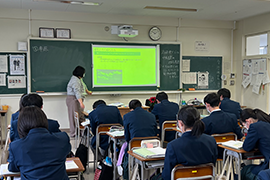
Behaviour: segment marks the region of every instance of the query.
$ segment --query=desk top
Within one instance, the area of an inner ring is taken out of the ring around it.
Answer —
[[[144,162],[147,161],[153,161],[164,160],[165,158],[166,157],[152,158],[144,158],[132,152],[134,151],[131,150],[127,152],[129,153],[127,154],[129,154],[135,158],[139,160]]]
[[[114,139],[124,139],[125,138],[124,134],[123,136],[114,136],[112,135],[108,132],[106,132],[107,135]]]
[[[9,111],[7,110],[0,110],[0,113],[7,113]]]
[[[226,149],[239,153],[248,153],[248,152],[242,149],[236,149],[225,146],[221,144],[217,145],[222,148]],[[253,151],[251,152],[256,152],[254,151]]]

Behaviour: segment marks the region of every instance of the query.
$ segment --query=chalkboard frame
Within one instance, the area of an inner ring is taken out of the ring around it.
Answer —
[[[87,42],[91,44],[104,44],[125,45],[140,45],[144,46],[147,45],[151,46],[162,45],[166,45],[170,46],[171,45],[175,45],[179,46],[179,50],[178,48],[179,54],[179,70],[178,76],[177,83],[171,83],[174,84],[178,84],[177,88],[174,88],[168,89],[157,86],[153,86],[135,87],[120,87],[122,88],[116,87],[105,88],[103,87],[98,87],[92,88],[92,77],[90,78],[91,80],[90,82],[85,82],[87,85],[89,90],[99,92],[105,92],[126,91],[134,92],[143,91],[153,91],[160,90],[173,91],[177,91],[180,87],[181,83],[180,82],[180,76],[181,72],[180,69],[181,65],[180,64],[182,56],[182,44],[179,42],[164,42],[160,43],[152,42],[130,42],[110,41],[106,41],[86,40],[71,39],[67,40],[61,39],[62,40],[56,39],[46,39],[34,38],[30,38],[29,41],[29,55],[30,57],[28,66],[30,70],[29,81],[29,87],[28,92],[36,92],[36,90],[33,90],[31,83],[32,72],[31,71],[31,41],[33,41],[37,40],[45,42],[46,41],[55,41],[76,42]],[[43,91],[47,94],[65,94],[65,91],[57,91],[55,92]],[[86,74],[90,77],[89,73]]]
[[[1,89],[0,92],[1,95],[6,95],[13,94],[11,95],[18,94],[22,94],[27,93],[28,77],[28,56],[27,52],[16,51],[6,52],[2,51],[1,53],[0,51],[0,55],[7,55],[8,57],[8,72],[0,72],[2,74],[6,74],[6,86],[0,86]],[[25,69],[25,75],[10,75],[10,59],[9,55],[24,55],[25,57],[25,65],[24,63]],[[24,88],[15,88],[9,89],[8,87],[8,83],[7,76],[24,76],[27,78],[25,79],[26,87]]]

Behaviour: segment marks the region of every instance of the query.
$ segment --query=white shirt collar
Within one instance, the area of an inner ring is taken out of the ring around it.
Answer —
[[[212,113],[216,111],[221,111],[221,109],[216,109],[211,112]]]

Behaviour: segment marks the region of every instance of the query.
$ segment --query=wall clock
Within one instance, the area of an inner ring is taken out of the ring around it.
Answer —
[[[162,36],[162,32],[161,31],[158,27],[155,26],[153,27],[149,30],[149,35],[150,39],[154,41],[158,41],[161,37]]]

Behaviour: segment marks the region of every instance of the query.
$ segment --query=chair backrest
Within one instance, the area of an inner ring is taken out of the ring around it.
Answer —
[[[112,125],[113,126],[123,126],[121,124],[117,123],[114,123],[110,124],[101,124],[97,127],[96,132],[97,134],[104,135],[107,133],[105,132],[109,132]]]
[[[216,134],[212,134],[212,135],[215,139],[217,143],[228,142],[226,141],[233,140],[237,140],[237,135],[235,133],[229,132],[231,133]]]
[[[171,180],[179,180],[188,178],[190,180],[195,179],[193,180],[204,179],[214,179],[215,175],[215,169],[213,164],[211,163],[207,163],[209,164],[204,164],[196,166],[184,166],[180,164],[175,166],[171,172]]]
[[[164,121],[162,125],[161,139],[161,143],[162,147],[165,140],[165,131],[174,131],[173,129],[177,128],[177,120],[173,120],[171,121]]]
[[[141,141],[143,140],[156,139],[160,139],[156,136],[153,136],[149,137],[134,137],[134,138],[130,140],[129,145],[129,150],[130,150],[135,147],[141,147]]]

